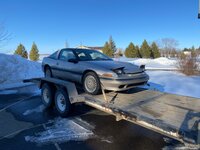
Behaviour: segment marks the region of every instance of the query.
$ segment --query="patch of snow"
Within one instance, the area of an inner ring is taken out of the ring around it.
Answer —
[[[93,132],[85,128],[74,121],[72,120],[74,119],[65,119],[59,118],[55,120],[54,124],[46,127],[46,131],[40,132],[35,135],[37,136],[25,136],[25,140],[28,142],[33,142],[38,144],[42,144],[58,142],[59,143],[71,141],[81,141],[86,140],[94,136]]]
[[[73,118],[74,121],[80,125],[87,128],[87,129],[91,130],[95,129],[95,125],[87,122],[86,121],[81,119],[80,117],[75,117],[77,118]]]
[[[111,137],[104,137],[100,139],[102,140],[100,141],[105,142],[110,144],[113,143],[113,137],[109,136]]]
[[[147,73],[150,77],[149,84],[151,86],[145,86],[145,88],[156,90],[163,92],[165,92],[175,94],[188,96],[200,98],[200,91],[199,93],[200,85],[200,76],[187,76],[181,73],[172,71],[147,71]]]
[[[176,70],[177,60],[173,59],[171,59],[163,57],[158,58],[154,59],[138,58],[133,58],[119,57],[121,58],[116,58],[113,60],[119,61],[132,63],[139,66],[141,65],[145,65],[146,67],[146,69],[161,69]]]
[[[22,86],[23,82],[21,81],[24,79],[40,77],[44,76],[43,75],[41,65],[41,63],[36,62],[25,59],[20,56],[16,55],[9,55],[0,53],[0,71],[1,69],[0,76],[0,89],[10,88],[14,86]]]
[[[39,113],[44,112],[42,111],[46,108],[45,107],[44,105],[39,105],[39,106],[35,108],[30,110],[27,110],[22,114],[26,116],[27,115],[29,115],[33,113]]]
[[[145,86],[145,88],[146,88],[159,91],[164,92],[175,94],[200,98],[200,91],[199,93],[200,85],[200,76],[187,76],[183,74],[176,71],[177,60],[175,59],[171,59],[163,57],[158,58],[154,59],[136,58],[131,58],[122,57],[118,58],[113,59],[117,61],[129,62],[135,64],[139,66],[142,65],[146,65],[146,69],[155,70],[157,71],[147,71],[147,73],[150,77],[149,84],[151,86]],[[175,71],[158,71],[161,70],[173,70]]]

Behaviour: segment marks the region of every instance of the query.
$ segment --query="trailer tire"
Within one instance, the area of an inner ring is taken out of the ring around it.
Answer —
[[[42,85],[41,91],[42,99],[42,101],[46,108],[48,108],[52,106],[53,104],[54,94],[54,90],[53,89],[49,84],[45,83]]]
[[[58,88],[55,94],[55,105],[58,112],[61,117],[66,117],[70,114],[72,107],[71,102],[70,104],[69,98],[67,93],[64,89],[60,88],[59,90]]]

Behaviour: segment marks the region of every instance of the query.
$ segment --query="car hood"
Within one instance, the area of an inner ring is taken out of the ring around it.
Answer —
[[[107,61],[87,61],[83,62],[89,65],[92,65],[93,67],[98,66],[96,67],[101,67],[105,69],[111,70],[120,68],[124,68],[124,72],[127,73],[133,73],[140,72],[143,70],[141,69],[137,66],[133,64],[125,62],[115,61],[111,61],[105,60]]]

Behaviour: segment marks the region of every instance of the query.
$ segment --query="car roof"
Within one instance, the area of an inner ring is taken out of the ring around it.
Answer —
[[[64,48],[60,50],[93,50],[96,51],[94,49],[90,49],[78,48]]]

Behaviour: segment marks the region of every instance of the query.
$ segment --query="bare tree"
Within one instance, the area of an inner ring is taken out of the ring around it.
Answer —
[[[171,57],[177,49],[178,45],[179,45],[178,41],[172,38],[165,38],[161,39],[158,43],[158,44],[161,49],[161,56],[166,57]]]
[[[186,75],[199,75],[200,73],[198,59],[196,51],[192,51],[191,54],[192,55],[185,55],[182,51],[180,54],[178,58],[177,65],[178,70]]]
[[[3,45],[7,42],[8,42],[9,39],[10,41],[11,36],[9,32],[7,31],[2,23],[0,23],[0,47],[1,49]]]

